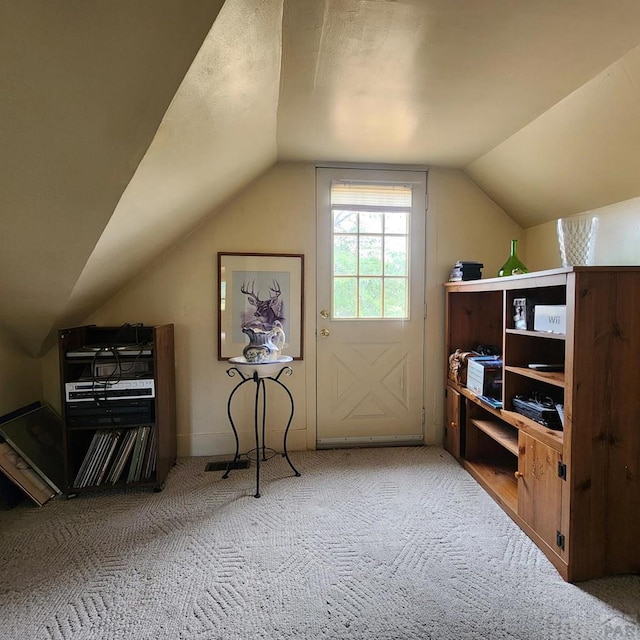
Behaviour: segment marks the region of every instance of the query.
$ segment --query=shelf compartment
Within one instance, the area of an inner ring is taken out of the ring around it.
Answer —
[[[485,411],[486,413],[491,414],[513,426],[515,428],[523,431],[535,437],[542,442],[546,444],[556,451],[562,452],[563,448],[563,440],[564,436],[562,431],[556,431],[539,424],[523,415],[510,410],[499,409],[495,409],[485,404],[474,394],[464,387],[457,385],[450,385],[463,396]]]
[[[518,493],[517,481],[514,474],[515,470],[510,466],[502,464],[495,464],[482,461],[475,461],[463,460],[462,464],[476,479],[501,505],[512,513],[517,515]]]
[[[549,282],[549,286],[538,287],[534,290],[528,289],[517,289],[506,291],[506,305],[509,312],[505,326],[507,332],[521,330],[523,326],[515,327],[515,317],[516,308],[514,304],[514,300],[524,300],[524,306],[518,304],[519,316],[525,315],[526,329],[525,334],[546,335],[542,332],[534,331],[535,313],[535,307],[542,305],[566,305],[567,290],[566,281],[561,284]]]
[[[518,440],[517,429],[510,425],[492,420],[487,420],[472,418],[471,423],[501,445],[512,454],[518,456]]]
[[[459,385],[451,384],[451,386],[463,396],[470,400],[483,409],[488,412],[500,418],[500,409],[497,409],[482,401],[477,395],[470,391],[465,387]]]
[[[557,339],[540,339],[531,335],[531,332],[506,332],[503,359],[506,365],[524,368],[533,363],[541,363],[564,364],[566,360],[566,341]]]
[[[550,384],[564,389],[565,383],[565,376],[564,372],[543,372],[534,370],[527,367],[518,367],[506,365],[504,366],[505,371],[517,374],[546,384]]]
[[[458,293],[454,296],[447,296],[447,308],[448,326],[447,347],[451,353],[458,349],[465,351],[474,351],[480,344],[501,346],[503,339],[503,294],[499,291],[490,291]]]
[[[550,379],[546,378],[539,372],[535,375],[525,375],[522,371],[534,371],[518,368],[514,371],[512,367],[506,368],[503,377],[503,391],[504,395],[503,400],[503,409],[508,410],[513,410],[513,398],[518,397],[526,399],[536,398],[542,401],[545,397],[554,403],[564,404],[564,385],[558,384],[556,379]]]
[[[471,415],[467,414],[466,427],[466,447],[465,454],[466,462],[475,465],[477,469],[484,469],[483,475],[487,484],[494,486],[496,492],[513,505],[517,504],[517,484],[514,474],[518,467],[518,454],[513,452],[512,436],[508,436],[501,428],[508,429],[507,425],[500,425],[496,420],[486,419],[488,414],[480,408],[470,407]]]

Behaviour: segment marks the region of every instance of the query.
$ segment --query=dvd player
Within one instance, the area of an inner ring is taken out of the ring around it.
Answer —
[[[155,379],[137,379],[114,381],[95,379],[97,380],[70,382],[65,384],[66,402],[76,402],[102,400],[114,401],[151,398],[155,398]]]

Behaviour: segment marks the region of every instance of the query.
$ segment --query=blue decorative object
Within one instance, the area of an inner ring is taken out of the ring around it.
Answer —
[[[243,355],[246,361],[252,363],[260,363],[278,359],[284,346],[285,336],[284,332],[280,323],[276,321],[273,325],[266,325],[262,323],[253,323],[242,327],[242,332],[248,336],[250,343],[243,348]]]

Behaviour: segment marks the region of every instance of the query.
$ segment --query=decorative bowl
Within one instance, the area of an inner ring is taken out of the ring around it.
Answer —
[[[244,356],[230,357],[228,361],[233,367],[238,369],[246,378],[253,377],[256,371],[259,378],[266,377],[271,377],[275,375],[285,366],[294,359],[290,356],[281,356],[276,359],[257,363],[247,361]]]

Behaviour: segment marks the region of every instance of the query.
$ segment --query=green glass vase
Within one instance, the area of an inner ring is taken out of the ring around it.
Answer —
[[[528,268],[521,262],[517,255],[517,240],[513,239],[511,242],[511,247],[510,256],[498,272],[498,277],[515,275],[527,273],[529,272]]]

